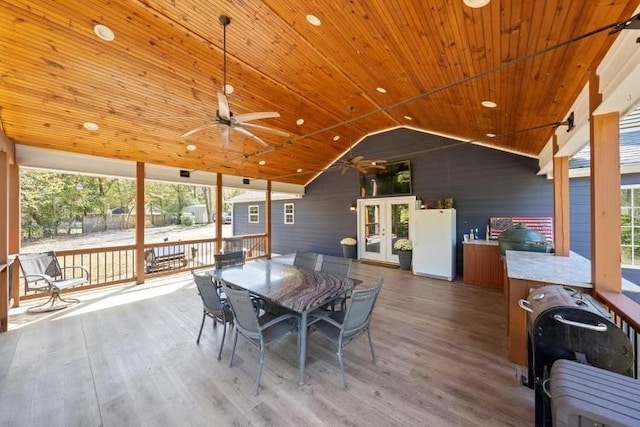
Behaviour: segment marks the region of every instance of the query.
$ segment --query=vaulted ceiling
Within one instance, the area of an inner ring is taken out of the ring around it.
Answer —
[[[399,126],[407,126],[537,157],[554,130],[551,126],[529,131],[524,130],[564,120],[568,109],[615,38],[607,30],[552,50],[548,48],[613,23],[630,18],[640,0],[574,1],[552,0],[494,0],[478,10],[464,5],[462,0],[375,0],[362,1],[238,0],[115,0],[96,2],[60,0],[38,1],[0,0],[0,116],[3,132],[16,143],[73,152],[299,184],[304,184],[330,165],[364,135]],[[218,92],[223,87],[223,28],[217,19],[222,13],[232,17],[227,30],[227,81],[235,90],[227,96],[233,114],[277,110],[281,117],[253,122],[289,133],[289,138],[252,129],[269,147],[232,132],[230,145],[224,147],[216,127],[185,137],[180,135],[215,118]],[[116,34],[113,41],[100,40],[93,31],[96,24],[106,25]],[[321,20],[321,26],[311,25],[305,17],[310,13]],[[99,124],[95,132],[82,127],[86,121]],[[496,102],[496,108],[482,107],[481,101]]]

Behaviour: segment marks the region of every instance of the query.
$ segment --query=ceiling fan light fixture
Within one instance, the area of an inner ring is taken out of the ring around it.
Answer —
[[[463,0],[463,3],[467,6],[473,8],[480,8],[485,6],[491,1],[489,0]]]
[[[108,27],[102,24],[96,24],[94,27],[94,33],[101,39],[105,41],[112,41],[115,39],[115,35],[113,31]]]
[[[321,24],[321,20],[316,16],[312,14],[305,15],[308,22],[308,23],[314,26],[320,26]]]
[[[91,122],[85,122],[84,121],[83,126],[86,130],[92,131],[96,131],[99,130],[99,126],[97,123]]]
[[[191,144],[190,144],[186,146],[186,149],[191,152],[196,150],[197,147],[195,145]]]
[[[489,100],[485,100],[481,102],[481,105],[487,108],[495,108],[497,107],[497,103],[494,102]]]
[[[305,120],[302,118],[300,118],[296,120],[296,124],[299,126],[304,124]]]
[[[385,94],[387,93],[387,90],[385,88],[381,87],[377,87],[376,90],[376,91],[380,93]]]

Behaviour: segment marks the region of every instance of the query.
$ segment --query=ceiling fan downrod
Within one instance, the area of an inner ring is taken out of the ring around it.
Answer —
[[[220,15],[219,21],[223,26],[223,95],[227,96],[226,95],[226,28],[231,22],[231,18],[226,15]]]

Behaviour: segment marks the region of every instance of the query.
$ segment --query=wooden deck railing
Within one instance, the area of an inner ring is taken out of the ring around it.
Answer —
[[[624,294],[611,292],[597,292],[596,297],[607,306],[612,316],[612,321],[621,328],[631,341],[634,354],[634,378],[640,378],[640,359],[639,355],[640,347],[640,306]]]
[[[84,290],[104,286],[135,281],[137,276],[135,269],[136,263],[136,245],[131,245],[110,247],[55,251],[61,268],[78,265],[86,267],[90,274],[90,281],[69,291]],[[147,254],[155,248],[160,248],[157,252],[161,254],[171,250],[162,248],[179,248],[184,255],[184,262],[168,263],[161,268],[146,268],[145,277],[154,277],[202,268],[213,267],[216,250],[216,239],[205,239],[163,242],[143,245]],[[227,241],[233,241],[233,245],[240,245],[247,253],[247,259],[266,257],[266,234],[261,234],[238,236],[223,239],[223,248]],[[25,294],[22,277],[20,277],[19,287],[20,299],[27,299],[43,296],[33,291]]]

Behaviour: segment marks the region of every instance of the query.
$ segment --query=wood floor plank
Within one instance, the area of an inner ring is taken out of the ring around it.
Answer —
[[[414,276],[409,272],[355,262],[351,274],[363,281],[362,287],[375,283],[380,276],[386,277],[371,323],[377,362],[373,365],[366,336],[349,345],[345,351],[345,366],[349,387],[343,389],[334,346],[319,334],[310,333],[305,386],[297,385],[296,337],[293,333],[267,351],[259,396],[252,395],[258,367],[258,351],[239,338],[233,369],[228,367],[232,333],[228,333],[222,361],[216,360],[223,327],[214,327],[208,318],[199,346],[195,343],[202,315],[200,298],[188,274],[167,277],[138,286],[128,285],[81,295],[82,304],[52,315],[33,316],[17,310],[10,313],[17,327],[0,336],[0,425],[131,426],[143,425],[166,426],[254,425],[295,426],[347,425],[352,426],[514,426],[533,425],[533,391],[516,384],[515,367],[507,361],[504,300],[502,294],[488,289]],[[59,399],[46,399],[53,394]]]

